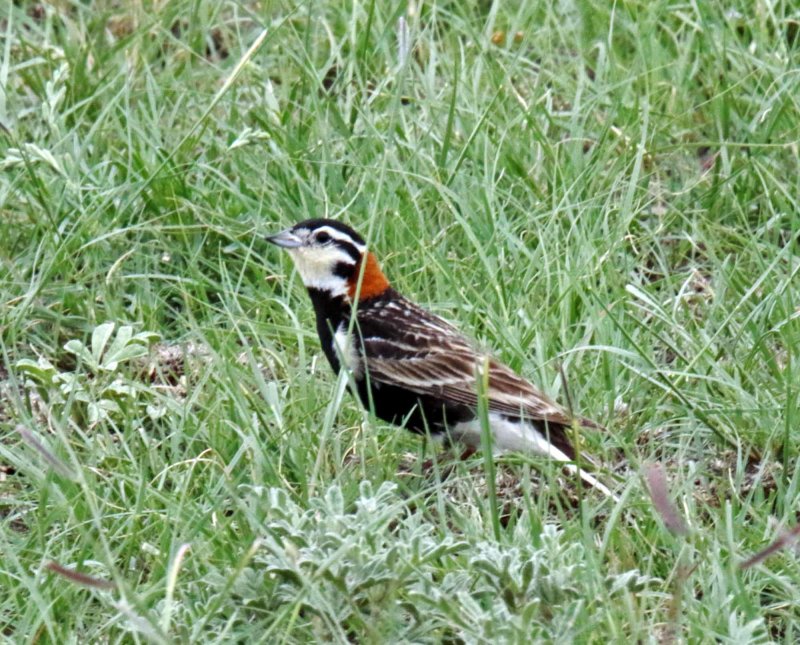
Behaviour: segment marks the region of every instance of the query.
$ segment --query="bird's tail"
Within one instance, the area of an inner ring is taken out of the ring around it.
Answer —
[[[528,451],[549,456],[556,461],[563,463],[564,469],[573,474],[578,474],[583,482],[616,502],[621,499],[596,477],[579,466],[573,458],[575,452],[563,427],[551,423],[545,430],[547,436],[531,424],[513,422],[501,419],[495,419],[492,425],[495,445],[495,452],[501,454],[509,450],[523,452]],[[589,456],[581,455],[580,463],[595,466],[595,461]]]
[[[583,482],[599,491],[606,496],[615,502],[619,502],[620,500],[619,496],[614,493],[604,484],[593,475],[577,466],[575,463],[564,464],[564,469],[572,475],[578,474]]]

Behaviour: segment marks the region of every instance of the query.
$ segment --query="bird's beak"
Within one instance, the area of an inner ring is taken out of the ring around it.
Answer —
[[[287,229],[277,234],[266,237],[267,241],[280,247],[287,248],[296,248],[302,245],[303,241],[289,229]]]

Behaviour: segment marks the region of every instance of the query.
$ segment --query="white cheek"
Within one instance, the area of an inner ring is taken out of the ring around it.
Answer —
[[[327,291],[333,295],[346,295],[348,291],[348,286],[345,278],[335,275],[334,270],[338,262],[352,261],[348,255],[334,248],[326,249],[308,249],[302,248],[290,249],[291,256],[305,286],[309,288],[315,288]]]

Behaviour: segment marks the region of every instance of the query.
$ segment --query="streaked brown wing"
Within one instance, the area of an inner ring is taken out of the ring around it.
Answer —
[[[433,396],[454,404],[478,406],[478,386],[476,375],[487,359],[487,355],[477,351],[469,341],[447,322],[403,299],[403,302],[384,305],[379,309],[359,312],[358,319],[369,378],[413,391],[419,394]],[[564,409],[540,392],[527,381],[493,358],[489,357],[488,410],[498,413],[561,425],[571,424],[571,418]]]

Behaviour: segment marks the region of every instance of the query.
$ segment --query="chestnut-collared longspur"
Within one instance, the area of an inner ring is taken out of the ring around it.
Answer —
[[[390,286],[374,254],[368,250],[364,239],[349,226],[331,219],[309,219],[266,239],[287,250],[310,295],[316,315],[316,325],[322,348],[337,375],[344,365],[349,372],[361,403],[381,419],[421,434],[440,435],[475,449],[481,445],[482,424],[478,414],[479,396],[485,396],[488,420],[495,452],[526,451],[541,454],[563,463],[566,470],[579,473],[582,480],[610,497],[615,497],[603,483],[574,463],[577,455],[569,436],[574,427],[600,427],[586,418],[573,418],[568,412],[506,366],[479,349],[448,322],[408,300]],[[480,375],[488,368],[488,380]],[[592,462],[581,454],[582,461]]]

